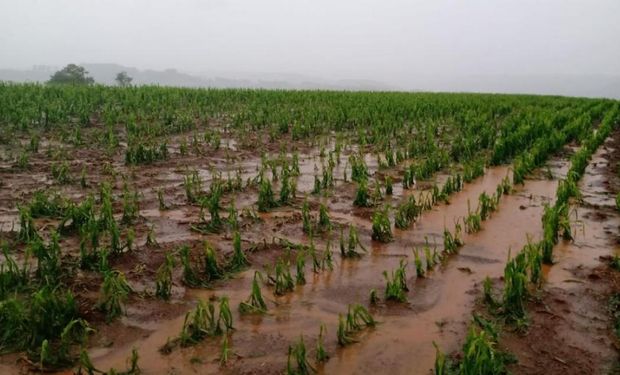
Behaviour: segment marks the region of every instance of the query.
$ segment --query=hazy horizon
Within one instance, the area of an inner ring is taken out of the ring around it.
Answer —
[[[231,79],[298,76],[327,81],[366,80],[405,90],[428,89],[463,91],[480,91],[475,77],[492,80],[494,91],[515,91],[519,86],[519,77],[527,77],[532,83],[526,89],[532,91],[545,91],[545,86],[537,87],[536,77],[555,77],[553,85],[563,84],[561,77],[598,77],[606,95],[616,96],[620,74],[620,23],[616,20],[620,11],[620,0],[577,1],[567,0],[431,1],[298,1],[268,0],[260,2],[235,0],[125,1],[30,0],[14,1],[0,0],[0,69],[28,69],[35,65],[63,66],[69,63],[114,63],[146,70],[174,69],[200,77],[224,76]],[[566,88],[579,94],[582,83],[575,83]],[[606,77],[612,77],[612,83],[605,83]],[[549,86],[551,93],[560,90]]]

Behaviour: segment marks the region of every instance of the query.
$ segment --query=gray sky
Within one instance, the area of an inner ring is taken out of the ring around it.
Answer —
[[[415,81],[415,77],[438,75],[521,74],[601,74],[620,75],[620,0],[323,0],[105,0],[0,0],[0,68],[26,68],[40,64],[62,66],[69,62],[112,62],[134,67],[159,69],[172,68],[190,72],[261,72],[298,73],[330,79],[370,79],[396,84]]]

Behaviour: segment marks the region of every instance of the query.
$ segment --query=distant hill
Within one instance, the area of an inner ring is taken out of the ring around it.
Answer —
[[[43,82],[49,80],[50,76],[56,71],[51,68],[46,66],[36,66],[29,70],[5,69],[0,69],[0,81],[21,82]]]
[[[114,85],[117,72],[126,71],[133,79],[133,83],[139,85],[152,84],[168,86],[194,87],[233,88],[302,89],[359,90],[378,91],[424,91],[514,93],[594,97],[620,98],[620,76],[596,74],[586,75],[465,75],[459,76],[427,75],[403,77],[402,82],[393,85],[371,80],[330,80],[298,74],[225,72],[204,72],[192,74],[181,72],[174,69],[158,70],[142,70],[117,64],[91,63],[82,63],[98,84]],[[45,82],[60,67],[36,66],[29,70],[0,69],[0,81],[27,82]]]
[[[97,83],[112,85],[116,84],[115,79],[117,73],[124,71],[133,79],[133,83],[138,85],[153,84],[168,86],[194,87],[233,88],[260,88],[283,89],[324,89],[347,90],[397,90],[397,88],[379,82],[368,80],[351,80],[327,81],[299,75],[255,74],[250,78],[231,78],[235,73],[226,73],[230,77],[206,76],[209,74],[194,75],[181,72],[174,69],[159,70],[142,70],[117,64],[100,64],[84,63],[80,65],[85,68]],[[0,81],[25,82],[45,82],[59,67],[36,66],[29,70],[0,69]]]
[[[579,75],[554,74],[536,75],[493,75],[448,76],[437,76],[421,77],[411,80],[410,84],[421,90],[460,92],[522,93],[529,93],[545,95],[558,95],[584,97],[600,97],[620,99],[620,75],[595,74]]]

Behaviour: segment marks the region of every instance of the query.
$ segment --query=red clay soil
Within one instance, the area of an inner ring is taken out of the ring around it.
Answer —
[[[513,374],[615,374],[620,373],[617,360],[619,343],[612,329],[613,320],[607,308],[611,295],[620,291],[620,273],[609,269],[608,265],[602,265],[594,269],[571,269],[574,280],[575,288],[568,290],[561,288],[546,288],[536,301],[531,301],[528,305],[529,325],[526,333],[504,330],[500,340],[500,347],[517,356],[518,362],[508,367]]]
[[[529,323],[525,333],[503,326],[499,347],[515,355],[518,362],[509,366],[509,371],[515,374],[620,374],[620,342],[614,330],[615,321],[610,311],[610,298],[620,292],[620,273],[609,266],[611,255],[618,254],[619,215],[614,205],[615,194],[619,191],[618,163],[620,159],[620,132],[616,131],[596,153],[587,169],[580,186],[584,199],[576,207],[576,233],[574,242],[560,244],[555,250],[556,264],[544,270],[548,281],[542,291],[527,304]],[[486,309],[479,305],[476,310],[482,312]]]

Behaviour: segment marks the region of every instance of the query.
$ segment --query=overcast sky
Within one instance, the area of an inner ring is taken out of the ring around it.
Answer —
[[[0,68],[26,68],[41,64],[59,66],[72,62],[96,63],[111,62],[139,68],[173,68],[190,72],[207,72],[220,71],[298,73],[331,79],[370,79],[393,83],[403,82],[415,76],[434,75],[511,74],[620,74],[620,0],[323,0],[0,0]]]

